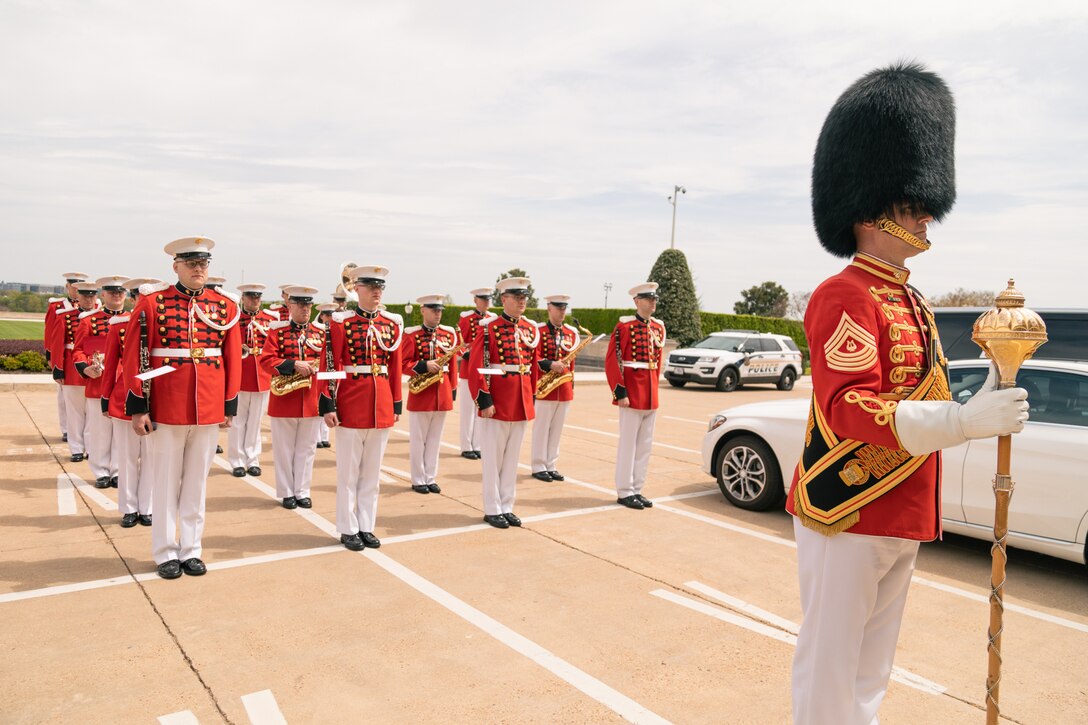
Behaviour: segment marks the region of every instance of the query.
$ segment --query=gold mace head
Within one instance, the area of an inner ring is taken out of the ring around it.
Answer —
[[[1047,339],[1046,325],[1038,314],[1024,306],[1025,298],[1014,286],[1014,279],[1009,279],[1007,288],[997,295],[994,307],[982,314],[973,324],[972,339],[997,366],[999,378],[999,388],[1013,387],[1019,369],[1025,360],[1029,359]]]

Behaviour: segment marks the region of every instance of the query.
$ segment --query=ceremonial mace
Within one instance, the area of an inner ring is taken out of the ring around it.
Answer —
[[[1046,327],[1039,315],[1024,306],[1025,298],[1014,286],[1014,280],[1010,279],[1007,288],[996,296],[995,307],[980,315],[973,325],[972,339],[994,363],[999,378],[998,389],[1014,388],[1018,369],[1047,339]],[[1003,592],[1006,576],[1006,542],[1009,506],[1014,484],[1011,475],[1011,435],[998,436],[997,467],[993,485],[996,502],[993,532],[990,608],[988,636],[988,672],[986,686],[986,725],[996,725],[999,717],[998,703],[1002,661],[1000,647],[1003,624]]]

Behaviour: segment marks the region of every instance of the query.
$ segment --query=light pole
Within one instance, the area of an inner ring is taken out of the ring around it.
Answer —
[[[607,282],[603,285],[605,296],[604,306],[607,310],[608,306],[608,295],[613,286],[612,282]]]
[[[686,188],[679,185],[674,185],[674,194],[668,197],[668,199],[673,208],[672,221],[672,231],[670,245],[670,249],[675,249],[676,208],[679,194],[686,194]]]

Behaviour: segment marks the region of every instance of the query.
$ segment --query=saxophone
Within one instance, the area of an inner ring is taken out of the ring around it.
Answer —
[[[438,372],[427,372],[414,375],[409,379],[409,391],[413,394],[418,394],[440,381],[445,373],[440,369],[446,366],[452,359],[462,351],[467,345],[463,342],[439,357],[435,358],[434,361],[440,368]]]
[[[294,373],[287,375],[276,375],[271,378],[270,385],[270,390],[273,395],[280,396],[286,395],[300,389],[310,388],[312,384],[312,376],[304,376],[300,373]]]
[[[592,333],[580,325],[577,320],[572,318],[583,338],[579,344],[560,360],[568,369],[565,373],[561,374],[551,371],[542,376],[537,382],[536,399],[544,399],[560,386],[569,381],[573,381],[573,372],[569,370],[570,363],[581,350],[593,340]]]

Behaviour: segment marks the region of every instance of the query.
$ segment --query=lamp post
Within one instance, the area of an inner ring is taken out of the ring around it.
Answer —
[[[612,282],[605,282],[603,286],[605,295],[604,306],[607,310],[608,306],[608,295],[613,286]]]
[[[673,208],[672,219],[672,229],[670,245],[670,249],[675,248],[676,208],[679,194],[686,194],[686,188],[679,185],[674,185],[674,192],[672,196],[667,197]]]

